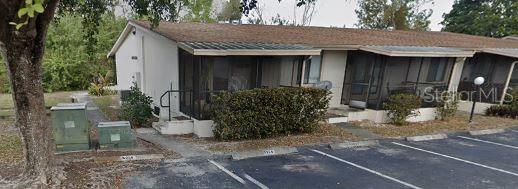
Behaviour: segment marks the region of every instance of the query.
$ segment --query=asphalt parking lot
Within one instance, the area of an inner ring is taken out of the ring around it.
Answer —
[[[156,171],[156,175],[147,175],[156,179],[150,187],[155,188],[442,188],[518,188],[518,129],[497,134],[478,136],[462,135],[451,135],[448,139],[418,142],[410,142],[399,140],[383,140],[376,146],[350,149],[332,150],[326,147],[302,148],[297,154],[246,159],[238,161],[226,160],[200,160],[196,162],[178,162],[185,165],[190,169],[199,170],[199,175],[183,176],[178,174],[178,168],[172,168],[179,165],[171,165],[171,170],[176,170],[176,174],[165,171]],[[139,187],[147,187],[143,185],[132,185]]]

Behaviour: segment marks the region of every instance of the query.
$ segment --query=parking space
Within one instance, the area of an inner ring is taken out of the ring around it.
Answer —
[[[231,162],[229,168],[235,171],[237,175],[242,175],[247,174],[270,188],[341,188],[345,187],[358,188],[400,188],[399,184],[372,174],[363,170],[350,166],[338,161],[331,161],[326,157],[309,150],[303,150],[295,155],[272,157],[258,158],[241,161]]]
[[[513,146],[518,147],[518,142],[517,138],[518,134],[518,129],[514,130],[509,130],[508,132],[497,134],[491,135],[471,136],[465,136],[467,137],[474,138],[487,141],[499,143]]]
[[[243,188],[243,184],[229,176],[224,172],[223,172],[205,159],[201,159],[199,160],[183,160],[171,162],[164,162],[159,166],[155,168],[147,168],[136,173],[128,178],[124,181],[124,188],[220,188],[227,189]]]
[[[391,140],[381,141],[380,145],[368,148],[333,150],[323,147],[302,149],[298,154],[283,156],[256,158],[238,161],[226,161],[222,162],[224,168],[245,182],[242,186],[253,188],[516,188],[518,184],[518,148],[514,148],[518,143],[518,132],[509,131],[505,133],[473,137],[466,135],[452,136],[448,139],[422,142],[390,141]],[[228,179],[232,177],[227,174]]]

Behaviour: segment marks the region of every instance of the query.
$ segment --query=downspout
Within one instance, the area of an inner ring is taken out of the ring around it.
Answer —
[[[518,63],[518,61],[516,61],[512,63],[507,77],[506,82],[503,89],[502,96],[500,102],[501,106],[502,105],[505,99],[504,99],[507,92],[508,86],[509,88],[510,80],[511,80],[514,69],[516,63]]]

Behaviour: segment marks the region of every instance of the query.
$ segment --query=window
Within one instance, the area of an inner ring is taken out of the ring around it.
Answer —
[[[305,71],[304,76],[304,83],[307,84],[312,84],[316,83],[320,80],[321,64],[321,56],[310,56],[307,60],[306,58],[306,62],[304,70]]]
[[[426,82],[439,82],[444,80],[445,72],[446,72],[446,68],[448,64],[448,58],[432,58],[429,66],[427,78]]]

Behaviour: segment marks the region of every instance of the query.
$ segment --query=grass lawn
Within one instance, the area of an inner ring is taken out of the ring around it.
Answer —
[[[108,96],[92,97],[92,99],[102,112],[106,115],[109,120],[114,121],[115,121],[119,120],[119,112],[120,108],[119,103],[119,99],[118,95],[112,95]]]
[[[57,105],[59,103],[70,103],[71,101],[71,97],[70,97],[74,92],[70,92],[66,91],[68,92],[62,92],[46,93],[44,94],[45,104],[46,107],[49,107]],[[14,107],[11,94],[0,94],[0,109],[13,109]]]
[[[504,128],[512,127],[518,125],[518,120],[505,118],[479,115],[475,115],[472,124],[468,124],[469,114],[459,112],[456,116],[446,121],[437,120],[418,123],[411,123],[401,126],[397,126],[390,124],[377,124],[369,121],[353,122],[354,125],[364,128],[376,134],[386,137],[394,138],[412,136],[432,134],[457,132],[473,130]]]
[[[277,137],[269,139],[261,139],[232,142],[222,142],[211,139],[194,139],[191,137],[180,137],[184,140],[192,144],[214,152],[226,152],[243,151],[263,149],[271,147],[286,146],[293,147],[326,143],[342,142],[346,140],[353,141],[361,139],[339,127],[331,124],[321,124],[316,130],[315,132],[311,133]]]

